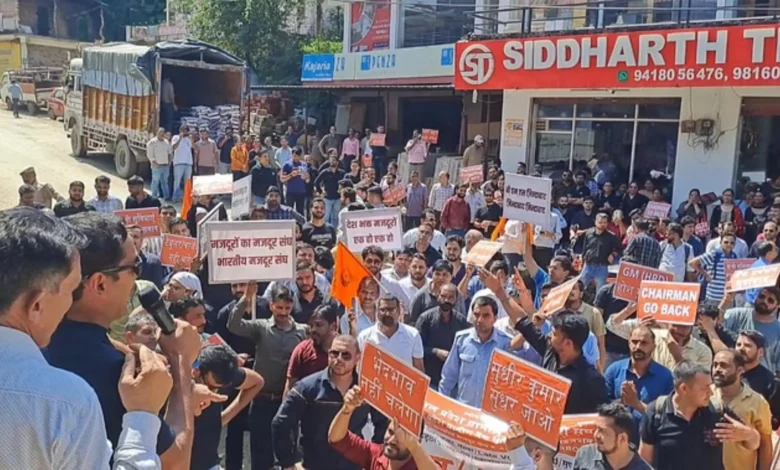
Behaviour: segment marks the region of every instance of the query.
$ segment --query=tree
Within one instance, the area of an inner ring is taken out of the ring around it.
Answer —
[[[300,76],[301,54],[301,46],[305,38],[296,33],[304,0],[184,0],[185,8],[192,13],[190,24],[198,38],[224,48],[246,61],[248,66],[257,72],[263,82],[271,84],[288,84],[297,83]]]

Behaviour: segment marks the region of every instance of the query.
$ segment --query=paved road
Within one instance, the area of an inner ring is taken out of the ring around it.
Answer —
[[[56,190],[66,197],[69,183],[78,179],[86,184],[85,200],[94,196],[94,177],[105,174],[112,179],[112,194],[124,199],[128,194],[124,181],[116,175],[113,162],[109,155],[99,154],[89,154],[88,158],[76,159],[71,156],[70,143],[60,121],[52,121],[44,114],[33,117],[25,114],[19,119],[13,119],[11,112],[2,107],[0,111],[0,210],[14,206],[18,203],[18,188],[22,183],[19,172],[26,167],[35,166],[39,180],[53,185]]]

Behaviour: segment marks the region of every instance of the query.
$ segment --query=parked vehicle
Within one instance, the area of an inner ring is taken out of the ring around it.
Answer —
[[[39,68],[34,68],[10,70],[4,73],[0,81],[0,98],[6,105],[8,109],[11,109],[11,98],[9,89],[12,81],[17,81],[22,88],[23,96],[20,104],[26,107],[30,114],[35,114],[41,109],[46,109],[48,105],[48,99],[53,90],[61,86],[63,82],[64,70],[60,68],[41,67]]]
[[[47,103],[48,115],[51,120],[56,120],[64,117],[65,111],[65,102],[66,96],[64,87],[53,89],[48,98]]]
[[[193,40],[163,42],[152,46],[118,43],[85,48],[81,59],[72,59],[69,73],[64,126],[70,137],[73,156],[82,157],[89,151],[98,151],[113,154],[117,173],[121,177],[127,178],[139,172],[139,166],[147,166],[146,145],[161,126],[161,111],[160,90],[164,78],[170,79],[174,86],[176,106],[180,111],[198,106],[213,107],[223,105],[242,106],[242,98],[246,82],[246,66],[242,60],[214,46]],[[179,130],[169,129],[175,134]]]

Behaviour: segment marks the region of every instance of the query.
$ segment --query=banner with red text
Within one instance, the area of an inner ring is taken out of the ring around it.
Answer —
[[[456,42],[454,87],[459,90],[552,89],[627,89],[657,87],[713,87],[780,86],[780,65],[778,61],[778,34],[776,26],[771,23],[733,26],[721,26],[643,31],[613,31],[601,33]]]
[[[140,226],[143,232],[144,238],[156,237],[160,236],[160,212],[158,208],[154,207],[152,208],[132,209],[115,211],[114,214],[121,217],[125,226],[136,225]]]
[[[725,277],[726,281],[729,281],[735,272],[741,270],[750,269],[753,264],[758,258],[739,258],[737,259],[728,259],[724,260],[724,265]]]
[[[459,173],[458,182],[462,184],[481,183],[483,180],[483,165],[472,165],[474,166],[462,167],[459,169]]]
[[[662,219],[668,217],[672,205],[668,203],[651,201],[647,205],[643,213],[644,218],[656,217]]]
[[[556,449],[558,442],[558,434],[572,381],[500,350],[494,350],[485,382],[482,406],[482,410],[508,422],[515,421],[522,425],[527,435],[552,449]]]
[[[597,414],[580,414],[578,415],[564,415],[559,433],[559,448],[554,460],[554,466],[555,470],[572,470],[574,461],[577,451],[582,447],[594,443],[594,434],[596,430],[596,422]]]
[[[220,175],[197,175],[193,177],[192,195],[197,196],[210,195],[229,194],[233,192],[233,178],[231,174]]]
[[[388,208],[346,212],[342,213],[346,243],[352,252],[360,252],[367,246],[378,246],[386,251],[395,251],[403,249],[402,236],[402,224],[400,208]]]
[[[777,285],[778,279],[780,275],[780,263],[766,266],[747,269],[735,271],[732,275],[727,286],[727,292],[737,292],[750,289],[766,287]]]
[[[622,261],[619,265],[613,297],[631,302],[636,302],[641,282],[646,280],[655,281],[673,281],[674,275],[671,273],[628,262]]]
[[[293,279],[295,270],[295,222],[291,220],[275,220],[271,221],[248,221],[214,222],[204,225],[208,237],[209,283],[214,284],[223,284],[237,282],[287,280]]]
[[[363,398],[370,404],[390,418],[396,420],[398,424],[416,436],[420,436],[422,425],[423,409],[430,381],[429,377],[385,350],[370,342],[366,342],[362,354],[360,369],[360,385]]]
[[[509,428],[509,424],[486,413],[479,409],[460,403],[433,390],[428,390],[423,414],[425,423],[421,440],[424,449],[439,466],[441,470],[506,470],[514,463],[520,463],[517,449],[507,450],[505,436]]]
[[[642,281],[639,290],[637,309],[637,318],[641,319],[648,316],[652,316],[654,320],[660,323],[666,323],[682,325],[695,325],[701,285],[697,283]]]
[[[164,234],[160,256],[162,265],[173,267],[185,266],[189,268],[192,262],[198,254],[198,248],[197,239],[193,237],[186,237],[169,234]]]
[[[517,220],[523,222],[528,222],[545,228],[550,225],[552,183],[552,179],[506,173],[503,200],[503,216],[510,220]]]

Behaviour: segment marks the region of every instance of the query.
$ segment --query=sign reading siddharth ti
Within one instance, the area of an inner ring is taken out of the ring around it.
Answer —
[[[775,24],[625,32],[563,36],[460,42],[456,44],[455,88],[463,90],[483,89],[488,90],[515,89],[566,88],[571,89],[606,88],[757,86],[780,86],[780,27]]]

